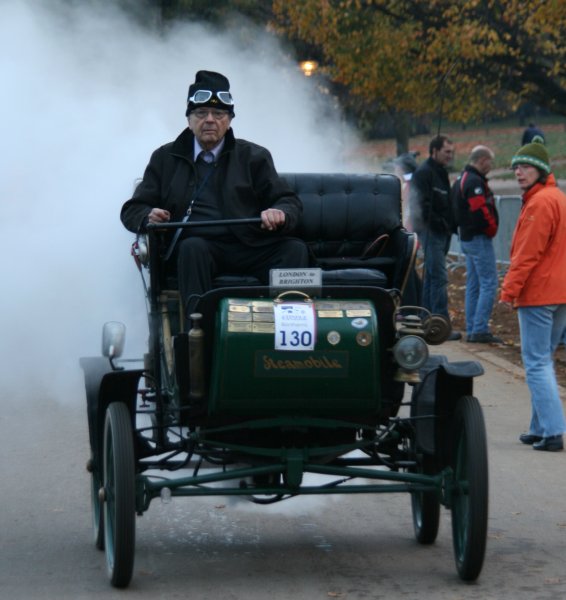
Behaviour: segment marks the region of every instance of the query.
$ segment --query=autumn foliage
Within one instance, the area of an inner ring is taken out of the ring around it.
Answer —
[[[378,102],[384,111],[407,112],[414,116],[439,112],[443,96],[443,111],[447,118],[463,122],[496,114],[527,99],[561,114],[566,114],[566,0],[304,0],[297,2],[274,0],[273,9],[280,32],[320,47],[325,60],[324,68],[331,79],[348,87],[352,93],[367,101]]]

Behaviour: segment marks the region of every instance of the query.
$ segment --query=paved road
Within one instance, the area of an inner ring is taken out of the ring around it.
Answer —
[[[529,398],[523,381],[512,372],[491,362],[491,355],[484,355],[485,375],[477,380],[476,393],[483,405],[488,429],[491,477],[489,535],[486,562],[478,583],[468,586],[457,579],[452,554],[449,513],[444,510],[439,537],[434,547],[418,546],[413,537],[408,495],[390,495],[325,498],[301,498],[269,507],[235,503],[226,499],[174,499],[170,505],[156,501],[137,523],[137,548],[134,581],[127,592],[114,591],[107,583],[103,556],[91,543],[89,495],[89,481],[83,466],[89,453],[82,396],[56,404],[37,399],[5,399],[0,419],[2,502],[0,513],[0,598],[13,600],[107,598],[124,598],[134,592],[138,598],[196,598],[200,600],[357,599],[520,599],[566,598],[566,453],[538,453],[516,442],[529,417]],[[454,361],[473,357],[465,343],[452,342],[442,348]]]

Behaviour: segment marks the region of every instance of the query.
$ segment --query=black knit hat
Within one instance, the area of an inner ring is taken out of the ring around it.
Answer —
[[[219,73],[201,70],[196,73],[195,78],[195,82],[189,86],[187,102],[186,116],[188,116],[192,110],[202,107],[208,107],[229,110],[232,117],[234,116],[234,105],[232,97],[229,91],[230,87],[229,81],[226,77]],[[199,101],[198,96],[194,99],[195,93],[200,91],[205,92],[211,92],[210,96],[203,101]]]

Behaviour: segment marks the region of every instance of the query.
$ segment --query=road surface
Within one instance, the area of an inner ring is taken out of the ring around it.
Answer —
[[[555,599],[566,597],[566,453],[540,453],[519,444],[517,438],[529,421],[530,405],[521,370],[479,352],[487,373],[476,381],[476,393],[483,405],[488,431],[490,467],[490,511],[487,553],[483,571],[477,584],[463,584],[456,575],[452,551],[450,514],[443,509],[440,533],[434,546],[419,546],[413,538],[409,495],[348,496],[299,498],[267,507],[221,498],[195,499],[177,498],[167,505],[157,500],[137,523],[136,563],[132,584],[126,592],[112,589],[107,581],[103,554],[91,542],[89,480],[85,470],[88,448],[84,399],[79,393],[74,401],[48,402],[44,398],[4,399],[0,418],[2,502],[0,514],[0,598],[9,600],[108,598],[181,598],[236,600],[397,599]],[[449,342],[440,348],[452,361],[477,357],[465,343]]]

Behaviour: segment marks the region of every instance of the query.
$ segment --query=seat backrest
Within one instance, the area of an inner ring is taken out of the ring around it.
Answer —
[[[307,242],[316,256],[320,257],[337,256],[359,256],[366,244],[384,233],[389,233],[401,227],[401,192],[399,179],[393,175],[381,174],[294,173],[281,175],[303,201],[303,216],[296,235]]]

